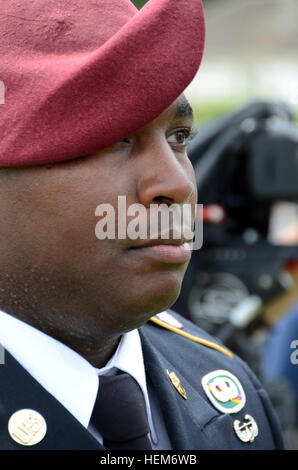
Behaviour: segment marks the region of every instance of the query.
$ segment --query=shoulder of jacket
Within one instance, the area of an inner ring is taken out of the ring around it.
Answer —
[[[189,340],[200,344],[208,348],[216,350],[222,354],[231,358],[235,358],[234,357],[233,353],[227,349],[227,348],[216,342],[206,333],[198,327],[191,322],[175,312],[171,310],[167,310],[150,318],[150,323],[160,328],[170,331],[175,334],[179,335]]]

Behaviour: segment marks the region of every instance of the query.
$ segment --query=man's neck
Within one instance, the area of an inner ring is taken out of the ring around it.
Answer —
[[[104,329],[99,330],[94,328],[92,332],[83,325],[81,327],[74,321],[64,321],[61,315],[59,320],[56,315],[54,321],[51,315],[33,315],[31,309],[30,315],[26,311],[26,315],[21,311],[17,312],[10,308],[4,308],[0,304],[0,309],[18,319],[41,331],[51,337],[61,342],[79,354],[95,367],[99,368],[103,367],[114,354],[119,344],[122,335],[120,332],[112,334]]]

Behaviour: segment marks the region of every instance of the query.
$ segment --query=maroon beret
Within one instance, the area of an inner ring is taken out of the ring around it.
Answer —
[[[6,0],[1,4],[0,25],[0,78],[5,88],[5,103],[0,105],[0,166],[35,165],[63,161],[89,155],[130,135],[153,120],[181,94],[196,74],[202,58],[205,33],[204,15],[201,0],[150,0],[139,12],[129,0]]]

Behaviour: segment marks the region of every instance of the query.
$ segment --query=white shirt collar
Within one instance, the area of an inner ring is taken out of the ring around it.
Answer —
[[[98,376],[95,368],[80,355],[65,345],[28,324],[19,320],[12,316],[0,311],[0,343],[39,383],[63,405],[70,413],[74,415],[83,426],[87,427],[92,412],[98,389]]]
[[[72,349],[28,324],[0,310],[0,344],[52,395],[85,427],[88,427],[98,390],[99,376],[115,368],[119,369],[132,375],[139,384],[144,394],[151,433],[154,442],[156,437],[152,419],[147,390],[141,343],[138,330],[134,330],[124,334],[114,355],[104,368],[97,369]]]

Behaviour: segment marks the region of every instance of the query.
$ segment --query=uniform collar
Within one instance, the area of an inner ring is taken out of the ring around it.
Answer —
[[[84,427],[88,426],[98,391],[99,375],[113,373],[117,368],[132,375],[139,384],[144,394],[152,437],[155,441],[155,436],[147,390],[144,364],[141,343],[138,330],[134,330],[123,335],[116,351],[105,367],[98,369],[94,367],[86,360],[72,349],[55,339],[26,323],[0,310],[0,343],[23,367],[81,423]]]
[[[80,355],[67,346],[30,325],[0,310],[0,342],[5,349],[52,395],[85,427],[87,427],[97,394],[98,386],[98,376],[95,368]]]

